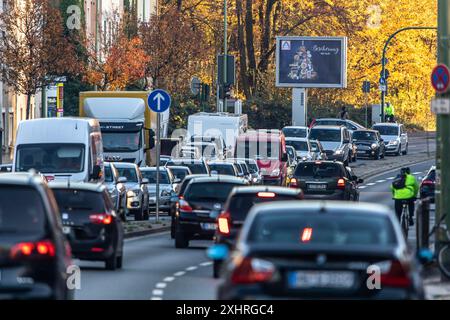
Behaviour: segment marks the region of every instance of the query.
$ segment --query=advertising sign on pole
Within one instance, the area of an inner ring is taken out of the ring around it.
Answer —
[[[64,84],[62,83],[58,83],[57,86],[57,109],[57,117],[63,117],[64,115]]]

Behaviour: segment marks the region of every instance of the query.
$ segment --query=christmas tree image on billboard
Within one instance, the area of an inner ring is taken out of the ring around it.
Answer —
[[[305,46],[303,41],[302,44],[294,56],[294,62],[288,66],[290,66],[290,72],[288,75],[289,78],[293,80],[312,80],[316,79],[318,75],[314,68],[312,61],[312,55],[310,51]]]

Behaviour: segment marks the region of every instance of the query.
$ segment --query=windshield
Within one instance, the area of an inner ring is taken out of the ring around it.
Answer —
[[[157,176],[156,171],[142,171],[142,174],[143,178],[147,178],[149,180],[149,184],[156,184],[156,178]],[[170,184],[168,173],[165,171],[160,171],[160,183],[163,184]]]
[[[304,141],[296,141],[286,140],[286,145],[294,147],[295,150],[298,151],[309,151],[308,147],[308,143]]]
[[[113,182],[114,180],[113,181],[113,176],[112,171],[110,166],[105,166],[104,169],[105,178],[105,182]]]
[[[216,174],[225,175],[229,175],[234,176],[236,175],[232,164],[209,164],[210,170],[211,172],[215,171],[218,173]]]
[[[105,203],[104,205],[102,194],[97,192],[83,190],[69,189],[52,189],[59,207],[61,210],[70,211],[74,210],[76,211],[105,212]]]
[[[332,142],[340,142],[341,140],[341,132],[340,130],[330,129],[312,129],[310,134],[310,138],[313,140],[325,141]]]
[[[196,144],[188,145],[190,147],[194,147],[200,150],[202,156],[205,157],[215,157],[216,155],[216,145],[212,143],[194,143]]]
[[[280,144],[276,141],[268,141],[270,142],[262,141],[242,141],[238,143],[237,154],[239,158],[263,159],[267,159],[278,160],[280,157]]]
[[[189,168],[191,170],[192,174],[208,174],[206,166],[202,163],[186,161],[187,162],[177,162],[169,161],[167,164],[167,166],[185,166]]]
[[[247,163],[247,164],[249,168],[250,173],[254,174],[259,172],[259,169],[256,163],[255,163],[249,162],[251,163]]]
[[[247,240],[252,243],[283,244],[296,244],[300,246],[305,246],[318,244],[330,247],[337,246],[369,246],[379,248],[383,246],[396,244],[396,239],[392,224],[386,216],[364,215],[352,213],[340,212],[338,218],[336,215],[318,214],[314,212],[299,211],[295,212],[284,213],[279,211],[271,215],[268,214],[256,216],[255,220],[252,226]]]
[[[394,126],[374,126],[374,130],[378,130],[381,135],[390,136],[398,136],[399,130],[399,128]]]
[[[117,168],[119,175],[119,177],[123,177],[127,178],[127,182],[133,182],[137,183],[138,181],[138,179],[136,171],[134,168]]]
[[[180,179],[182,181],[188,174],[188,170],[184,169],[173,168],[169,167],[173,175],[176,179]]]
[[[286,137],[290,137],[305,138],[307,137],[307,129],[305,128],[283,128],[282,131]]]
[[[297,167],[295,172],[295,176],[300,178],[307,177],[323,178],[338,177],[344,177],[345,175],[340,165],[333,163],[322,163],[318,164],[314,163],[300,163]]]
[[[12,233],[17,234],[29,234],[39,236],[45,232],[46,218],[43,204],[39,193],[34,189],[26,187],[10,186],[4,185],[0,187],[0,236],[6,236]]]
[[[78,173],[83,171],[84,167],[84,158],[85,148],[83,144],[31,144],[29,145],[18,145],[17,150],[16,171],[21,172],[25,172],[34,169],[41,173]]]
[[[355,131],[353,134],[353,138],[354,140],[358,140],[375,141],[377,138],[376,133],[372,132],[364,131]]]
[[[220,182],[207,182],[203,183],[196,183],[190,184],[184,195],[185,199],[188,201],[210,201],[225,202],[232,190],[237,185],[235,184]]]
[[[134,152],[140,149],[142,144],[141,133],[140,131],[136,132],[102,132],[103,146],[105,152]]]

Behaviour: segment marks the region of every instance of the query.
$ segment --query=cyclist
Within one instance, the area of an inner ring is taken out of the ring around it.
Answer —
[[[409,168],[402,168],[400,174],[396,178],[392,184],[391,189],[395,203],[395,211],[399,221],[401,216],[403,207],[403,202],[407,202],[409,211],[409,225],[412,226],[414,225],[414,218],[415,200],[419,190],[419,184],[416,179],[411,173]]]

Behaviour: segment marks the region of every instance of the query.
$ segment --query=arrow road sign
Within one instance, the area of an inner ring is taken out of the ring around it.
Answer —
[[[440,64],[435,67],[432,72],[431,79],[432,85],[436,92],[439,93],[444,93],[448,90],[450,83],[450,74],[449,70],[447,66],[443,64]]]
[[[171,98],[169,94],[165,91],[160,89],[156,89],[149,94],[148,99],[148,105],[151,110],[157,113],[162,113],[166,111],[170,108],[171,102]]]

